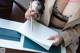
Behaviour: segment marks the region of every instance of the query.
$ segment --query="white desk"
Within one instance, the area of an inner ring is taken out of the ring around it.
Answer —
[[[0,47],[9,48],[14,49],[27,51],[39,52],[43,53],[41,51],[37,51],[32,49],[25,48],[23,47],[24,35],[22,35],[21,38],[20,42],[12,41],[0,39]],[[9,29],[16,30],[18,27],[19,29],[19,25],[20,27],[23,23],[12,21],[1,19],[0,20],[0,27]],[[61,47],[61,53],[66,53],[66,51],[64,47]]]

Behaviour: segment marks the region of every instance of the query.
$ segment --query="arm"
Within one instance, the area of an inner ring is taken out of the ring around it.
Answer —
[[[67,29],[67,30],[60,34],[63,36],[63,39],[64,39],[64,46],[67,46],[72,43],[75,40],[80,36],[79,34],[80,34],[80,24],[79,23],[80,23],[80,21],[78,21],[80,17],[80,6],[79,6],[80,4],[79,2],[70,2],[67,4],[66,8],[65,8],[63,14],[67,16],[71,15],[71,17],[68,19],[68,24],[64,27],[64,29],[69,28],[69,29]],[[69,28],[70,26],[72,26],[73,28]],[[79,24],[79,25],[76,25],[76,24]],[[76,8],[76,10],[74,8]],[[71,25],[70,25],[71,24]],[[75,25],[76,25],[76,26]],[[74,27],[73,26],[74,26]]]
[[[80,35],[80,25],[78,25],[74,27],[66,30],[61,33],[60,35],[62,35],[64,42],[63,41],[63,46],[65,46],[65,47],[72,43],[72,41],[73,43],[75,39],[76,40]]]
[[[57,39],[58,39],[55,43],[57,43],[57,45],[61,43],[63,38],[63,44],[65,47],[72,43],[80,36],[80,24],[79,24],[80,22],[78,21],[80,16],[80,12],[79,12],[80,6],[79,7],[80,3],[79,2],[69,2],[63,12],[63,15],[66,15],[66,16],[72,15],[72,17],[69,18],[68,20],[68,24],[63,28],[66,29],[66,30],[56,36],[54,40],[54,35],[52,39],[55,41]],[[79,25],[77,25],[78,23]],[[76,10],[75,10],[76,7]],[[62,36],[60,37],[60,36]],[[68,24],[69,24],[69,25]],[[75,25],[76,25],[76,26]],[[67,29],[68,28],[68,29]],[[54,43],[53,44],[54,44]]]
[[[59,34],[58,35],[54,35],[49,38],[49,40],[53,40],[53,45],[57,46],[58,45],[62,43],[62,45],[66,47],[67,46],[76,40],[80,35],[80,25],[78,25],[72,28],[67,29]]]

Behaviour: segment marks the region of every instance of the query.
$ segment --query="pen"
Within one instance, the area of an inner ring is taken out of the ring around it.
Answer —
[[[31,29],[33,32],[33,19],[31,15]],[[32,11],[32,1],[30,1],[31,13]]]

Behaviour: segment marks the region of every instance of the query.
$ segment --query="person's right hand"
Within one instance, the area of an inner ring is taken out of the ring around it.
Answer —
[[[35,21],[37,19],[38,15],[36,11],[29,9],[28,9],[25,14],[25,18],[28,20],[31,20],[31,16]]]

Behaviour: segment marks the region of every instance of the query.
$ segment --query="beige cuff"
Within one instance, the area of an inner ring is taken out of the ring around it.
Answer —
[[[72,42],[71,39],[69,32],[70,31],[63,31],[60,35],[62,36],[64,41],[63,42],[62,44],[65,48],[67,46]]]

